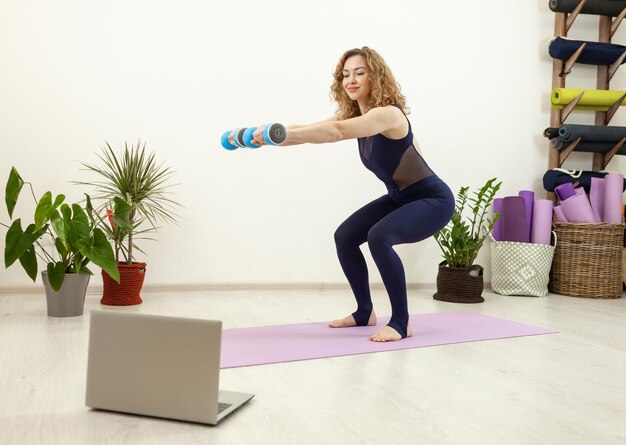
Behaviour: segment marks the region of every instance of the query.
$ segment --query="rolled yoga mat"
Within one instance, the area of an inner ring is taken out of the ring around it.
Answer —
[[[564,201],[561,201],[561,208],[566,217],[569,222],[580,223],[595,223],[600,222],[595,219],[592,209],[586,194],[577,194]]]
[[[611,224],[617,224],[621,223],[622,219],[623,191],[622,186],[624,179],[623,175],[618,173],[608,173],[605,177],[604,198],[604,222]]]
[[[605,154],[609,152],[617,143],[605,142],[589,142],[581,141],[575,146],[574,151],[576,152],[599,153]],[[552,139],[550,143],[554,149],[560,151],[567,148],[572,142],[570,141],[565,141],[557,139]],[[626,154],[626,143],[620,147],[617,153],[620,154]]]
[[[582,138],[581,142],[607,142],[616,143],[626,136],[626,127],[618,126],[601,126],[591,125],[565,124],[558,128],[558,134],[557,139],[565,141],[572,141],[580,137]]]
[[[502,241],[523,242],[530,242],[529,235],[527,229],[528,224],[526,221],[526,212],[524,199],[520,197],[511,197],[513,196],[503,198],[502,221]]]
[[[560,205],[558,205],[553,207],[555,218],[558,220],[556,221],[564,222],[568,222],[567,218],[564,213]]]
[[[555,138],[559,136],[559,127],[549,127],[545,129],[543,133],[545,137],[551,139]]]
[[[626,46],[609,43],[595,42],[568,39],[562,37],[555,37],[550,44],[549,49],[549,55],[555,59],[566,61],[585,43],[585,47],[577,59],[576,63],[595,65],[612,65],[626,50]],[[626,59],[621,62],[626,63]]]
[[[545,190],[550,192],[554,191],[554,188],[559,185],[567,182],[572,183],[579,183],[580,186],[584,188],[587,193],[590,193],[591,182],[591,178],[595,177],[604,178],[607,173],[600,172],[576,170],[568,170],[559,168],[546,171],[543,177],[543,185]],[[626,180],[625,178],[623,190],[626,190]]]
[[[604,186],[605,182],[604,178],[592,178],[591,181],[590,195],[589,197],[591,206],[594,213],[595,218],[599,221],[604,223],[604,205],[605,195]]]
[[[599,15],[605,15],[611,17],[617,17],[626,6],[626,1],[618,0],[587,0],[581,11],[582,14]],[[580,2],[580,0],[549,0],[549,8],[554,12],[570,13],[573,12]]]
[[[526,232],[527,230],[526,238],[530,243],[532,220],[533,215],[534,195],[534,191],[523,190],[518,193],[518,196],[524,200],[525,211],[526,217],[525,221],[526,223]]]
[[[221,357],[221,368],[229,368],[368,353],[381,352],[477,341],[556,333],[556,331],[471,312],[444,312],[440,313],[411,315],[409,319],[414,335],[399,341],[379,343],[370,341],[368,337],[387,324],[389,318],[379,318],[377,326],[372,326],[345,328],[330,328],[326,322],[229,329],[224,329],[222,334]]]
[[[493,212],[496,212],[500,214],[500,218],[495,222],[493,229],[493,236],[496,241],[502,241],[502,204],[503,198],[495,198],[493,201]]]
[[[626,91],[598,90],[588,90],[564,88],[555,88],[552,92],[551,97],[552,109],[562,109],[576,98],[581,93],[585,93],[578,103],[575,108],[581,110],[606,111],[626,93]]]
[[[565,183],[559,185],[554,188],[554,191],[560,201],[564,201],[568,199],[576,194],[576,192],[572,183]]]
[[[546,199],[537,199],[534,203],[533,208],[530,243],[550,245],[551,241],[552,220],[553,208],[553,201]]]

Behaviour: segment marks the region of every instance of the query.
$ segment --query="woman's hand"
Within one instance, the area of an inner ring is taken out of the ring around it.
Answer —
[[[264,138],[263,133],[265,126],[266,125],[261,125],[252,133],[253,139],[253,143],[257,145],[268,145]]]

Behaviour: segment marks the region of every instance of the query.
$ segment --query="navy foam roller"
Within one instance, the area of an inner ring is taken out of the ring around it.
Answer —
[[[576,63],[595,65],[612,65],[626,50],[626,46],[609,43],[593,42],[577,40],[573,40],[560,37],[556,37],[551,43],[549,47],[549,55],[555,59],[566,61],[584,44],[586,44],[583,50],[576,61]],[[621,62],[626,63],[626,59]]]

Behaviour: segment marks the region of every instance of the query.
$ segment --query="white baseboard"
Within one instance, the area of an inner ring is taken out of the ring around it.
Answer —
[[[310,283],[306,282],[282,283],[237,283],[177,283],[145,284],[143,288],[145,292],[199,291],[232,290],[317,290],[321,291],[328,290],[348,290],[350,286],[346,283]],[[0,295],[17,294],[23,294],[43,292],[42,284],[33,284],[31,285],[0,285]],[[434,288],[436,283],[407,283],[407,289],[419,289]],[[102,292],[102,284],[93,284],[88,287],[87,294],[97,294]],[[372,289],[384,289],[383,283],[373,283],[370,285]]]

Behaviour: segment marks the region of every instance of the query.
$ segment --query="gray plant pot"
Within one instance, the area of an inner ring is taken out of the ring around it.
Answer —
[[[62,285],[58,292],[54,291],[51,286],[48,279],[48,275],[45,271],[41,273],[46,295],[47,305],[47,315],[53,317],[71,317],[83,315],[85,297],[88,284],[91,276],[87,274],[65,274],[64,280]]]

